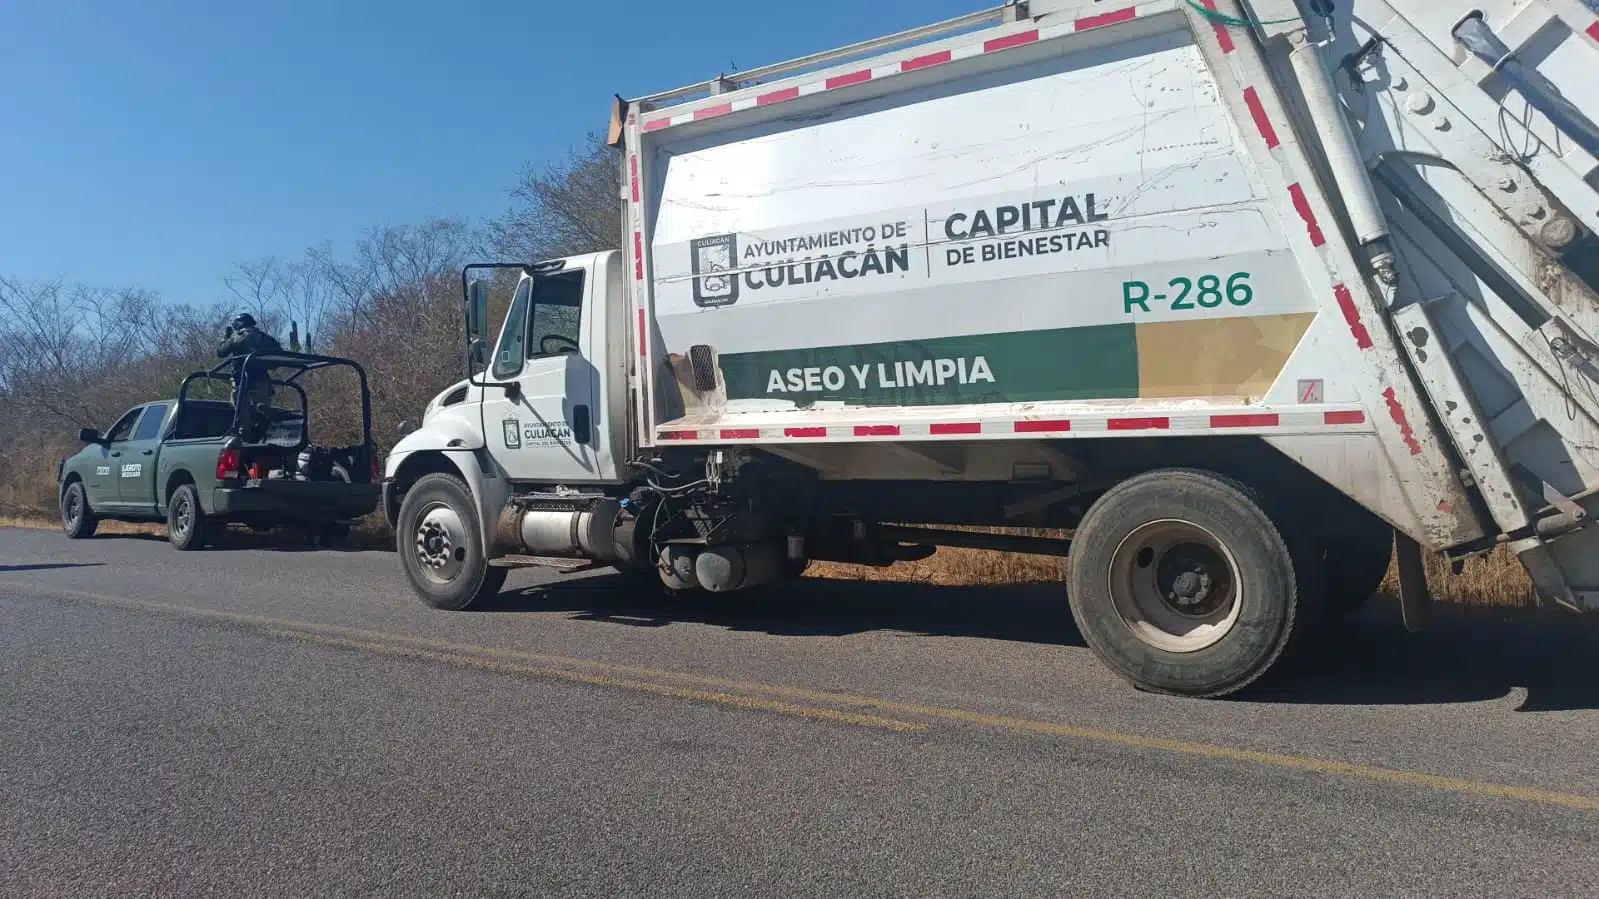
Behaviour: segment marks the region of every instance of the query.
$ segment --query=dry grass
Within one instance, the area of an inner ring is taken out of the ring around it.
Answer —
[[[1066,559],[1062,558],[941,547],[934,556],[919,562],[900,563],[886,568],[823,562],[812,564],[806,576],[825,579],[917,583],[942,586],[984,586],[1059,583],[1066,579]],[[1461,575],[1453,575],[1448,562],[1435,556],[1427,556],[1428,582],[1435,600],[1464,606],[1529,607],[1538,605],[1531,583],[1520,563],[1508,551],[1498,550],[1489,555],[1467,561]],[[362,547],[392,549],[392,538],[380,518],[374,516],[357,526],[351,542]],[[101,522],[100,533],[165,536],[165,525]],[[0,527],[58,528],[59,524],[41,515],[0,515]],[[1398,591],[1396,571],[1390,570],[1382,591],[1395,597]]]
[[[1066,577],[1066,559],[942,547],[932,558],[919,562],[897,564],[885,569],[834,563],[816,563],[807,572],[807,576],[835,579],[924,583],[948,586],[982,586],[1063,582]],[[1518,560],[1506,550],[1497,550],[1490,555],[1467,561],[1461,575],[1454,575],[1447,560],[1433,556],[1426,556],[1429,589],[1437,601],[1467,606],[1528,607],[1539,605],[1528,576]],[[1398,596],[1397,572],[1391,568],[1382,588],[1385,594]]]
[[[130,523],[110,521],[101,521],[98,526],[97,533],[117,535],[152,535],[165,537],[165,526],[152,523]],[[60,528],[60,523],[40,515],[0,515],[0,527],[11,527],[54,530]]]

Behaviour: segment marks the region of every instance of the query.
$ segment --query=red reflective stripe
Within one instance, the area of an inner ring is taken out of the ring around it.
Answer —
[[[1335,411],[1324,413],[1324,424],[1329,425],[1341,425],[1364,424],[1366,419],[1363,411]]]
[[[993,52],[1038,41],[1039,33],[1036,29],[1031,31],[1023,32],[985,41],[983,45],[983,52]]]
[[[828,434],[828,429],[824,427],[803,427],[801,428],[786,428],[784,431],[784,437],[801,438],[825,438]]]
[[[855,426],[853,430],[856,437],[886,436],[900,436],[900,427],[892,425],[870,425],[868,426]]]
[[[1256,126],[1270,149],[1279,147],[1280,141],[1272,123],[1268,116],[1256,89],[1251,86],[1245,90],[1244,95],[1246,102]]]
[[[960,423],[935,423],[930,426],[930,434],[938,435],[978,434],[982,432],[982,424],[977,422],[962,422]]]
[[[1062,432],[1071,430],[1070,420],[1030,420],[1014,422],[1013,429],[1015,433]]]
[[[851,73],[828,78],[825,83],[826,89],[832,89],[849,86],[867,81],[873,77],[870,68]]]
[[[1211,428],[1236,428],[1275,427],[1280,425],[1280,417],[1276,414],[1263,413],[1261,414],[1245,414],[1217,415],[1211,416],[1210,423]]]
[[[906,72],[950,62],[952,58],[951,50],[917,57],[904,61],[900,65],[900,71]]]
[[[1236,47],[1228,28],[1220,23],[1214,23],[1213,27],[1217,37],[1218,43],[1224,54],[1231,54]],[[1202,5],[1212,12],[1218,11],[1214,0],[1201,0]]]
[[[1289,186],[1289,190],[1295,209],[1305,223],[1311,240],[1314,246],[1319,247],[1326,243],[1326,238],[1319,225],[1303,188],[1300,184],[1296,183]]]
[[[1401,438],[1412,456],[1422,455],[1423,450],[1409,422],[1403,407],[1397,398],[1395,388],[1389,387],[1382,393],[1391,418],[1399,428]]]
[[[666,431],[660,433],[660,439],[667,440],[697,440],[699,436],[698,431]]]
[[[1341,283],[1334,286],[1335,296],[1339,307],[1359,349],[1367,349],[1372,347],[1373,343],[1368,330],[1362,321],[1349,288]]]
[[[732,111],[732,103],[726,103],[697,110],[693,114],[693,119],[698,120],[715,117],[727,114]]]
[[[757,439],[761,436],[759,429],[724,429],[720,431],[720,437],[725,440],[748,439]]]
[[[636,155],[630,155],[629,158],[632,202],[636,204],[640,202],[640,190],[638,161]]]
[[[640,231],[635,231],[633,237],[634,242],[635,264],[635,276],[638,281],[644,279],[643,254],[642,235]]]
[[[1075,31],[1080,32],[1132,20],[1137,17],[1137,7],[1130,7],[1122,10],[1087,17],[1076,20],[1075,25]]]
[[[798,98],[800,94],[800,87],[792,87],[757,96],[756,101],[757,106],[788,101]]]
[[[1107,422],[1107,429],[1112,431],[1135,430],[1164,430],[1170,428],[1170,420],[1166,417],[1146,417],[1140,418],[1111,419]]]
[[[641,357],[647,357],[648,353],[647,327],[646,322],[646,314],[644,309],[640,308],[638,311],[638,320],[639,352]]]
[[[668,127],[671,123],[670,117],[664,117],[653,120],[646,121],[643,126],[643,130],[647,132],[656,130]]]
[[[1589,27],[1586,32],[1591,38],[1597,42],[1599,42],[1599,21],[1597,21]]]

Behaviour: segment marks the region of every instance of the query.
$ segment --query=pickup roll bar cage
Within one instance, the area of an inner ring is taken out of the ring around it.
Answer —
[[[309,412],[308,396],[298,380],[308,372],[334,367],[349,367],[355,371],[359,380],[362,411],[363,443],[371,454],[376,452],[372,434],[371,396],[366,372],[359,363],[346,358],[287,351],[278,351],[231,357],[208,369],[193,372],[186,376],[180,387],[177,400],[180,411],[186,399],[190,387],[196,380],[212,380],[233,383],[235,370],[240,372],[232,429],[233,433],[242,433],[244,411],[237,396],[247,396],[250,385],[250,371],[255,362],[267,368],[269,382],[291,388],[301,396],[303,411]],[[290,377],[279,379],[270,377],[272,369],[294,369]]]

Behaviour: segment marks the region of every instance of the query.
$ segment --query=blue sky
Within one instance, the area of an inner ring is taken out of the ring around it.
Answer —
[[[455,214],[479,221],[506,208],[506,191],[523,165],[558,157],[588,130],[604,127],[610,94],[639,95],[709,78],[733,64],[750,68],[979,9],[982,1],[923,0],[913,3],[812,0],[804,4],[692,4],[622,0],[601,3],[306,0],[210,3],[13,0],[0,8],[0,274],[32,279],[62,277],[105,285],[138,284],[176,301],[205,304],[226,296],[220,279],[234,261],[294,255],[326,239],[346,248],[365,227]]]

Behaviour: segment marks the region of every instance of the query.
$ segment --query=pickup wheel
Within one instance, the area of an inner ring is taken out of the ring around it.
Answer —
[[[1087,644],[1104,663],[1140,688],[1156,692],[1196,696],[1219,696],[1240,690],[1267,672],[1319,617],[1321,547],[1288,532],[1266,512],[1263,500],[1251,487],[1220,475],[1199,470],[1167,469],[1134,476],[1111,489],[1090,508],[1073,537],[1068,584],[1071,612]]]
[[[435,473],[422,477],[407,491],[401,506],[396,534],[397,550],[407,577],[421,600],[436,609],[455,611],[468,609],[498,595],[509,569],[490,567],[482,549],[482,535],[472,494],[466,482],[451,474]]]
[[[61,497],[61,511],[63,532],[71,539],[87,539],[95,533],[99,520],[90,507],[87,498],[85,487],[81,481],[75,481],[66,488]]]
[[[193,551],[203,549],[206,543],[207,527],[197,488],[191,484],[184,484],[175,491],[169,501],[167,518],[169,542],[179,551]]]

